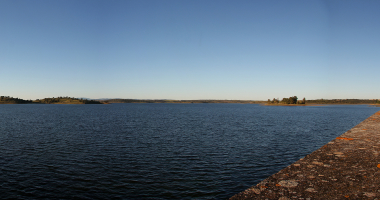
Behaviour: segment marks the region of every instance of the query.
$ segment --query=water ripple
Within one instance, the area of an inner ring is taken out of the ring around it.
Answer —
[[[374,113],[378,108],[362,106],[292,107],[266,107],[255,105],[227,104],[113,104],[109,105],[0,105],[0,156],[0,199],[7,199],[225,199],[247,188],[318,148],[349,129]]]

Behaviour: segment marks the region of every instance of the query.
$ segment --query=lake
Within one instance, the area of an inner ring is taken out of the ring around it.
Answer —
[[[264,106],[252,104],[120,104],[98,105],[46,105],[29,104],[25,105],[0,105],[0,199],[168,199],[226,199],[246,189],[317,149],[370,116],[380,109],[363,105],[345,105],[302,107]]]

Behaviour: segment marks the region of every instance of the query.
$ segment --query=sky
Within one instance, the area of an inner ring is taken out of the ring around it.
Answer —
[[[269,0],[265,1],[241,0],[114,0],[107,1],[87,0],[36,0],[32,1],[12,0],[0,0],[0,82],[0,95],[29,99],[64,96],[94,98],[157,99],[175,99],[179,100],[196,99],[264,100],[294,96],[309,99],[380,99],[380,65],[380,1],[332,0],[325,1],[311,0]]]

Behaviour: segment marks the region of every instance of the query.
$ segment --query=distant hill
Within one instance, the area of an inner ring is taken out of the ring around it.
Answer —
[[[369,100],[371,99],[328,99],[330,100],[322,99],[319,99],[315,100],[307,100],[307,103],[312,104],[376,104],[380,103],[377,99]]]
[[[265,103],[264,101],[260,101],[242,100],[156,100],[128,99],[109,99],[102,102],[113,103],[232,103],[251,104],[256,104]]]
[[[302,105],[311,104],[380,104],[380,101],[376,99],[324,99],[306,100],[305,98],[301,101],[297,100],[297,96],[293,96],[295,97],[285,98],[284,97],[282,101],[278,100],[280,99],[276,99],[270,100],[269,98],[265,105],[279,105],[294,104],[298,104]]]
[[[107,102],[102,102],[94,100],[90,100],[81,98],[65,97],[60,97],[54,98],[56,97],[50,98],[38,99],[33,101],[31,100],[27,100],[16,98],[11,97],[7,96],[0,96],[0,104],[47,104],[103,104]]]
[[[239,100],[178,100],[158,99],[154,100],[148,99],[124,99],[116,98],[112,99],[104,98],[95,100],[86,98],[62,97],[57,97],[32,100],[27,100],[5,96],[0,96],[0,104],[31,104],[29,103],[37,104],[97,104],[120,103],[229,103],[252,104],[280,105],[287,103],[292,103],[291,100],[293,100],[293,103],[302,105],[309,104],[373,104],[380,105],[380,101],[376,99],[333,99],[325,100],[327,99],[307,100],[306,102],[305,98],[301,101],[297,100],[296,96],[288,98],[285,98],[281,101],[276,99],[265,101]],[[284,100],[289,100],[289,102],[287,101]]]
[[[0,96],[0,104],[21,104],[32,103],[32,101],[30,100],[25,100],[17,98],[15,98],[7,96]]]
[[[102,102],[94,100],[90,100],[81,98],[65,97],[60,97],[54,98],[54,97],[52,98],[47,98],[34,100],[33,103],[51,104],[102,104]]]

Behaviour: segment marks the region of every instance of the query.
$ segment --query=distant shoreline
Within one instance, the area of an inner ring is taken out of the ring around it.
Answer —
[[[380,105],[378,104],[359,103],[355,104],[339,103],[331,103],[321,104],[317,104],[311,103],[313,104],[261,104],[264,106],[321,106],[338,105],[367,105],[376,107],[380,107]]]
[[[242,100],[151,100],[129,99],[117,99],[95,100],[85,99],[81,98],[67,97],[57,97],[32,100],[27,100],[5,96],[0,96],[0,104],[100,104],[123,103],[174,103],[179,104],[202,103],[221,103],[250,104],[258,104],[264,106],[314,106],[337,105],[363,105],[380,106],[380,102],[376,99],[368,100],[370,99],[336,99],[328,100],[322,99],[312,100],[308,100],[304,103],[291,104],[282,102],[275,103],[266,101]]]
[[[95,104],[101,105],[116,104],[256,104],[262,106],[277,106],[296,107],[300,106],[303,107],[307,107],[311,106],[315,107],[320,106],[343,105],[366,105],[376,107],[380,107],[380,105],[378,104],[346,104],[342,103],[340,104],[336,103],[330,104],[275,104],[255,103],[246,103],[226,102],[135,102],[121,103],[119,102],[115,103],[102,102],[98,103],[92,103]],[[0,105],[5,104],[3,105],[16,104],[26,104],[30,105],[31,104],[46,105],[50,104],[69,105],[84,105],[87,103],[34,103],[36,102],[28,103],[6,103],[0,102]]]
[[[319,106],[334,105],[346,105],[344,104],[263,104],[263,106]],[[356,105],[358,105],[357,103]]]
[[[81,98],[82,99],[71,97],[60,97],[54,98],[56,97],[50,98],[39,99],[33,100],[27,100],[16,98],[11,97],[7,96],[0,96],[0,104],[107,104],[107,102],[102,102],[94,100],[90,100]]]

